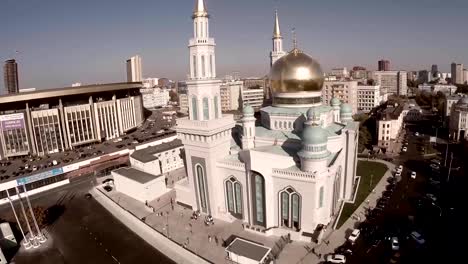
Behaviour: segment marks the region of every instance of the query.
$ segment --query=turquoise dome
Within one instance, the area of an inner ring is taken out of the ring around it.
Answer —
[[[246,105],[243,109],[243,114],[246,115],[252,115],[254,114],[254,110],[252,106],[248,105]]]
[[[327,142],[328,138],[327,133],[324,129],[319,126],[308,126],[303,130],[302,137],[304,143],[309,144],[323,144]]]
[[[334,97],[331,99],[331,106],[338,106],[342,103],[341,102],[338,98]]]
[[[347,114],[345,113],[352,114],[352,109],[351,105],[347,104],[348,103],[344,103],[341,105],[340,112],[342,114]]]
[[[308,120],[315,119],[319,119],[319,113],[318,109],[314,108],[316,107],[312,107],[308,109],[306,115]]]

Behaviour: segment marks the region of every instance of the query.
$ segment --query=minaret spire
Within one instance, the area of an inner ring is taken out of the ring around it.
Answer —
[[[193,17],[206,16],[208,16],[208,13],[204,3],[204,0],[197,0],[196,3],[193,15]]]
[[[279,24],[278,13],[276,9],[275,12],[275,24],[273,34],[273,38],[281,38],[280,28]]]

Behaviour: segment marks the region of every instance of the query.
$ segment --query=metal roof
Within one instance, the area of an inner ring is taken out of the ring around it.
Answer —
[[[262,245],[242,239],[238,238],[236,238],[226,249],[226,251],[231,252],[237,255],[246,257],[253,260],[260,262],[265,259],[265,257],[270,253],[271,249]]]
[[[149,182],[155,179],[160,177],[161,175],[156,176],[136,169],[131,167],[125,167],[112,171],[122,176],[135,181],[139,183],[144,184]]]
[[[40,99],[65,96],[84,94],[89,94],[93,93],[111,91],[131,89],[138,89],[142,87],[142,82],[134,82],[130,83],[124,82],[126,83],[120,83],[98,84],[73,87],[58,88],[39,90],[34,91],[3,95],[0,96],[0,104],[4,103],[8,103]]]

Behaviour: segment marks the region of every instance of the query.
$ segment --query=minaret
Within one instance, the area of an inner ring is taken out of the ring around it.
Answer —
[[[282,39],[283,39],[280,32],[279,22],[278,15],[277,11],[275,11],[275,23],[274,28],[272,42],[273,40],[273,49],[270,54],[271,63],[270,66],[272,66],[276,60],[277,60],[286,54],[283,50]]]
[[[223,188],[223,180],[218,177],[216,162],[221,157],[229,155],[231,138],[231,130],[235,124],[233,115],[222,115],[221,111],[220,90],[221,81],[216,78],[215,49],[215,40],[209,36],[209,16],[203,0],[197,0],[192,17],[194,34],[189,41],[190,67],[189,80],[186,81],[188,93],[189,107],[189,118],[178,118],[176,130],[179,138],[183,142],[185,150],[188,179],[192,196],[190,201],[184,201],[191,205],[194,210],[199,210],[203,213],[210,214],[214,217],[221,217],[226,210],[215,205],[224,204],[224,193],[213,191]]]

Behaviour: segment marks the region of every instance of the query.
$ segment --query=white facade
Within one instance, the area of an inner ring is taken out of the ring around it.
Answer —
[[[146,78],[142,80],[143,84],[143,88],[153,88],[158,85],[159,78]]]
[[[464,79],[464,68],[463,64],[457,63],[456,64],[455,62],[451,64],[451,71],[452,83],[455,84],[463,84],[465,80]]]
[[[463,95],[452,95],[450,96],[446,96],[445,111],[445,116],[449,117],[451,113],[452,106],[456,103],[461,99],[463,98]]]
[[[244,88],[243,83],[242,81],[225,81],[220,87],[221,101],[221,105],[222,111],[225,111],[238,110],[240,105],[241,96],[241,92]]]
[[[144,89],[140,89],[141,95],[142,93],[143,102],[143,106],[148,109],[154,109],[152,108],[162,107],[167,105],[170,99],[169,91],[167,89],[155,88],[142,88]]]
[[[165,177],[161,176],[157,177],[147,173],[138,170],[133,168],[121,168],[111,172],[114,180],[114,185],[116,190],[139,201],[144,203],[149,202],[161,196],[169,191],[166,187],[165,181]]]
[[[380,86],[378,85],[358,85],[357,88],[357,107],[358,111],[369,112],[375,107],[379,105],[383,102],[383,96],[381,96],[380,91]]]
[[[142,80],[142,67],[141,58],[139,55],[135,55],[126,61],[127,78],[127,82],[141,82]]]
[[[322,92],[322,101],[326,104],[330,104],[330,102],[333,97],[337,98],[344,103],[350,104],[355,114],[358,110],[358,90],[357,92],[358,82],[356,81],[347,81],[343,80],[331,81],[326,80],[323,85]]]
[[[422,91],[433,93],[441,92],[447,95],[451,95],[456,93],[457,88],[455,85],[441,84],[429,84],[426,83],[418,85],[418,89]]]
[[[452,105],[452,109],[450,115],[449,131],[449,135],[452,140],[459,141],[463,139],[468,139],[468,132],[467,134],[468,126],[468,97],[464,97],[460,99],[459,98],[458,102]]]
[[[388,147],[391,141],[395,140],[399,135],[403,127],[403,122],[406,121],[410,122],[413,121],[419,121],[422,117],[422,112],[421,107],[417,106],[415,102],[411,102],[401,106],[389,106],[380,113],[378,114],[377,127],[376,125],[378,140],[378,145],[381,147]]]
[[[346,67],[343,67],[339,68],[333,68],[330,73],[330,75],[335,76],[339,79],[349,77],[349,72],[347,68]]]
[[[182,157],[182,153],[181,152],[183,148],[182,144],[179,140],[175,140],[170,142],[166,142],[159,145],[150,146],[145,148],[134,151],[130,156],[130,163],[132,167],[139,170],[156,176],[158,175],[167,173],[184,167],[184,163]]]
[[[188,95],[186,94],[179,94],[179,102],[180,112],[184,113],[188,113],[189,108]]]
[[[255,88],[251,88],[249,89],[245,88],[241,90],[242,102],[244,108],[247,105],[249,105],[256,109],[259,109],[263,104],[264,95],[264,91],[263,88],[253,89]]]
[[[376,85],[380,85],[382,94],[386,93],[400,95],[407,95],[407,73],[404,71],[374,71],[373,76]]]
[[[273,47],[271,52],[270,53],[270,66],[271,66],[280,58],[286,54],[283,49],[283,39],[280,32],[279,22],[278,15],[277,11],[275,11],[275,22],[272,40],[273,42]]]

